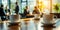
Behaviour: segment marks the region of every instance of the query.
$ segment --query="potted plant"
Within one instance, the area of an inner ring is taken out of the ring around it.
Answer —
[[[56,5],[55,3],[54,8],[56,12],[57,14],[59,10],[59,7],[57,3]]]

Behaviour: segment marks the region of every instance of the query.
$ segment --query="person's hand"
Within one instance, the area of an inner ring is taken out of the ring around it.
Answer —
[[[7,16],[9,16],[9,13],[6,13]]]

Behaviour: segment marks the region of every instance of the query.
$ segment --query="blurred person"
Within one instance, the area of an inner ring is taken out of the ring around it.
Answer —
[[[19,9],[18,2],[16,2],[15,13],[18,14],[19,13]]]
[[[33,12],[33,14],[40,14],[39,10],[37,6],[35,6]]]
[[[26,6],[24,10],[24,14],[25,16],[29,14],[28,6]]]
[[[4,21],[4,18],[5,14],[3,9],[3,5],[1,3],[0,12],[0,16],[2,21]]]
[[[28,6],[25,6],[23,14],[20,13],[20,15],[23,17],[21,18],[25,18],[29,13]]]
[[[9,19],[10,9],[9,10],[8,6],[6,6],[5,13],[6,13],[6,17],[4,18]]]

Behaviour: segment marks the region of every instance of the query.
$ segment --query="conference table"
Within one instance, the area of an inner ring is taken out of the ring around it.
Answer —
[[[4,21],[4,22],[0,24],[0,29],[3,30],[36,30],[35,21],[36,21],[34,17],[30,18],[24,18],[17,20],[13,21],[19,24],[17,25],[13,25],[9,26],[9,24],[11,21],[10,20]],[[56,25],[55,23],[56,28],[50,27],[47,28],[46,26],[45,28],[41,26],[44,25],[40,22],[43,22],[43,17],[41,18],[36,22],[37,24],[37,30],[60,30],[60,19],[55,19],[59,21],[56,21]],[[26,25],[27,25],[27,26],[26,27]]]
[[[0,29],[3,30],[22,30],[20,29],[25,30],[26,28],[26,26],[23,20],[21,23],[21,28],[20,25],[14,26],[7,27],[9,26],[6,24],[6,20],[3,24],[0,24]],[[30,20],[28,26],[28,28],[26,29],[31,30],[35,30],[35,24],[33,20]],[[56,19],[58,20],[56,23],[56,28],[51,28],[54,30],[60,30],[60,19]],[[41,18],[38,24],[38,30],[44,30],[43,27],[40,27],[44,24],[41,23],[43,18]],[[45,29],[52,29],[49,27],[47,28]]]

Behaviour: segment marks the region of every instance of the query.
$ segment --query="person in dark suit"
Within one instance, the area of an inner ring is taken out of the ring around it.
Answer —
[[[24,15],[27,16],[25,15],[29,14],[28,6],[26,6],[26,8],[24,10]]]
[[[0,16],[2,21],[4,21],[4,18],[5,14],[3,9],[3,5],[1,5],[0,10]]]
[[[17,15],[19,11],[19,7],[17,2],[16,2],[15,12]]]

